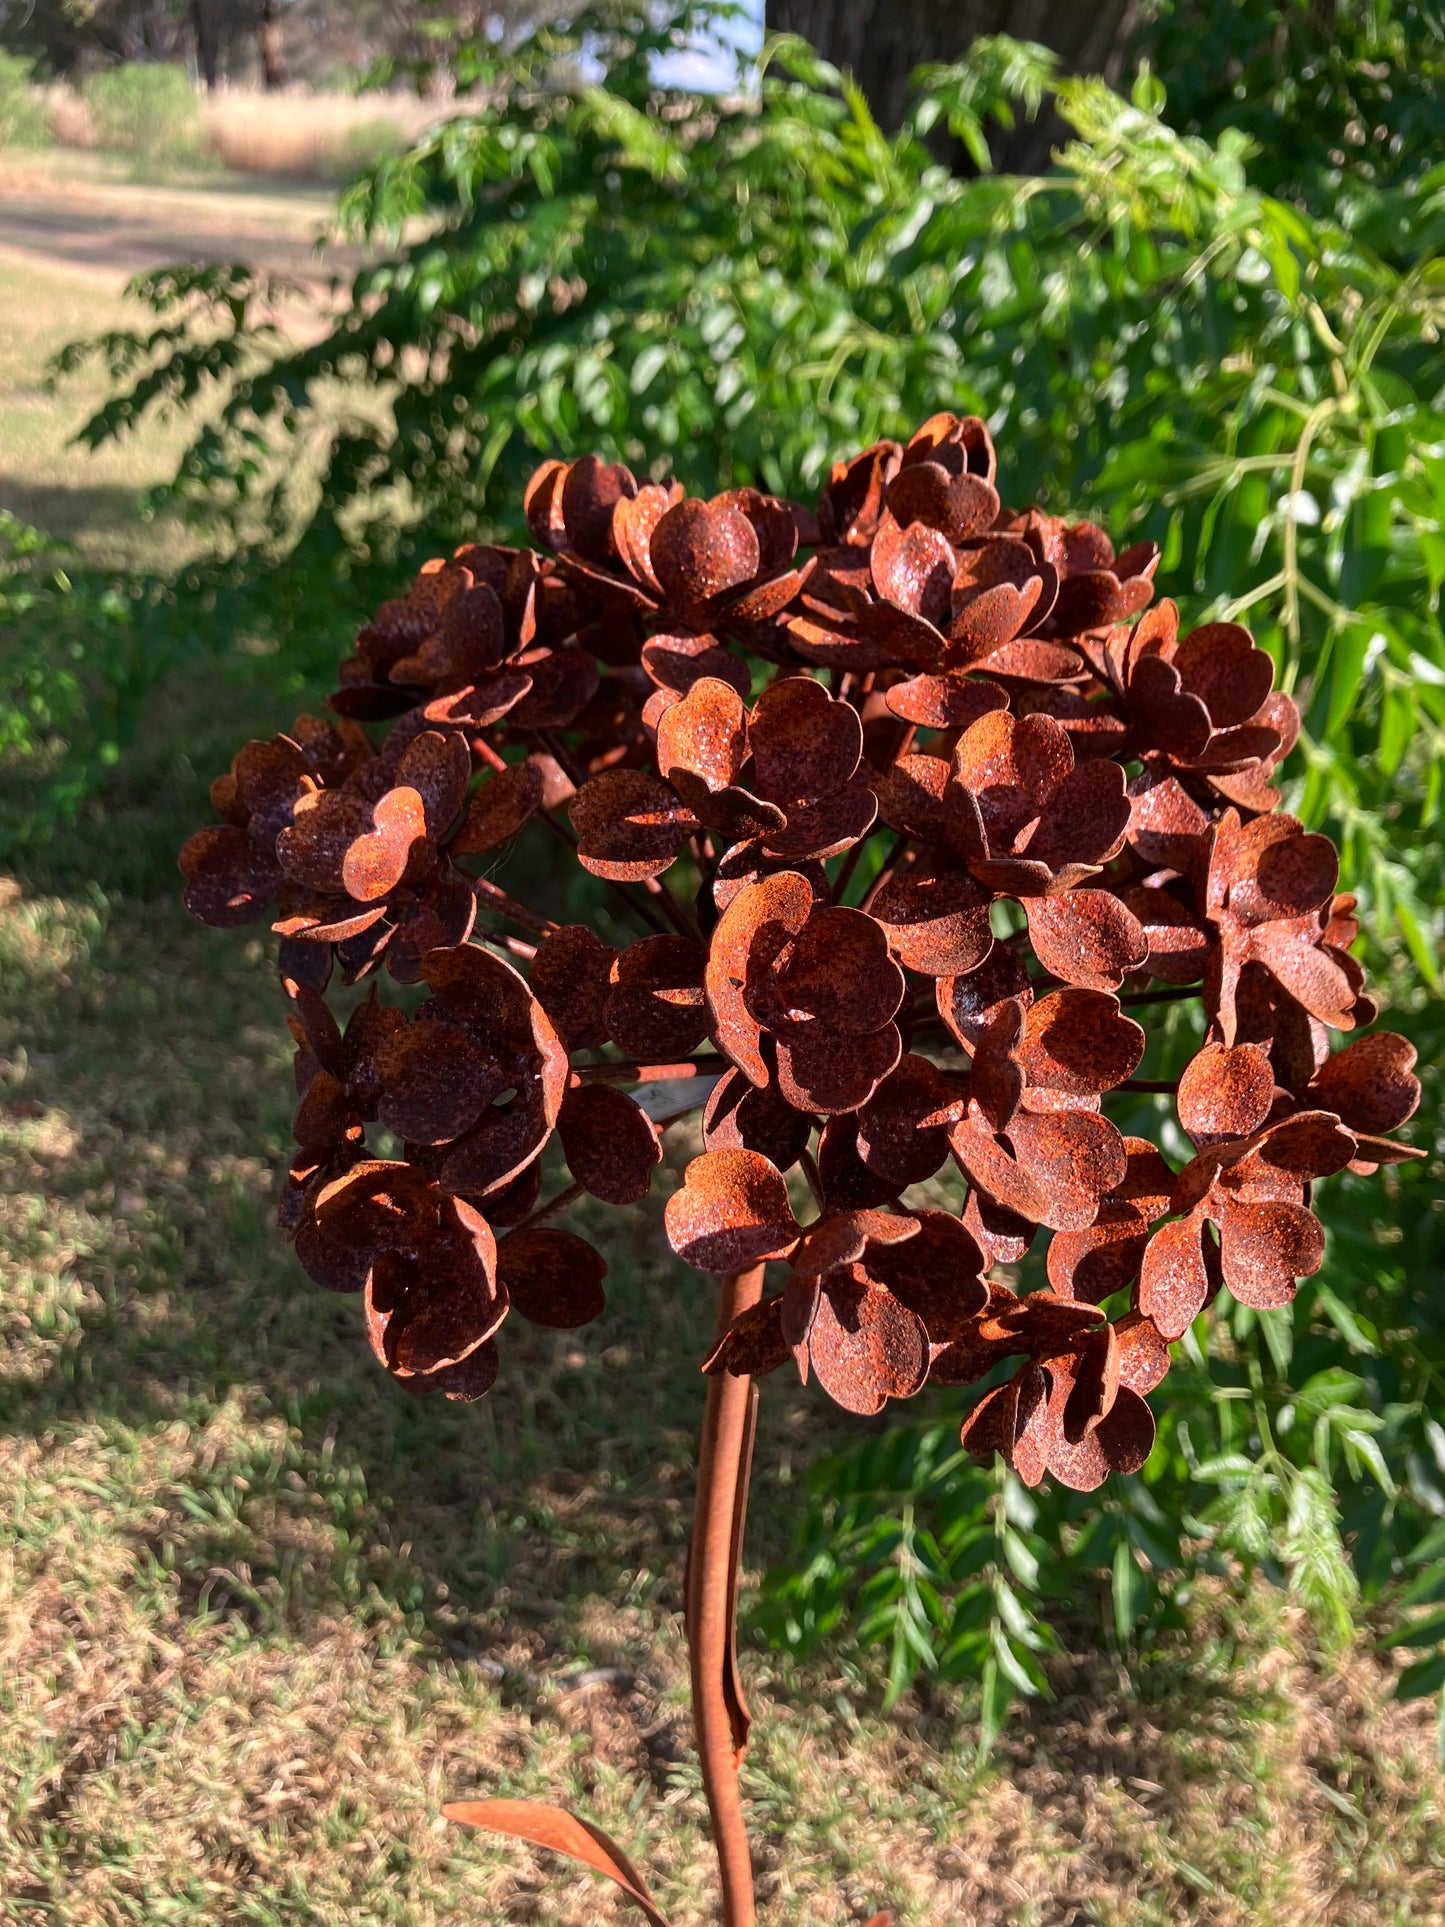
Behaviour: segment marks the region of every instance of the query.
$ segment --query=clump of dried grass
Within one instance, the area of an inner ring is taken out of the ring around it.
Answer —
[[[201,147],[227,169],[259,176],[335,183],[347,178],[363,164],[399,150],[440,117],[460,110],[450,101],[423,101],[411,95],[394,93],[357,95],[289,89],[280,93],[230,86],[197,95],[197,127]],[[86,96],[68,87],[55,85],[33,89],[56,146],[89,150],[98,146],[95,117]]]

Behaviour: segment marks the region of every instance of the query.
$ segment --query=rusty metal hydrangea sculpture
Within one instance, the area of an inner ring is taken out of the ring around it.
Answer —
[[[1298,713],[1243,627],[1213,622],[1182,636],[1173,603],[1151,603],[1156,552],[1146,543],[1119,554],[1097,526],[1002,509],[985,425],[939,414],[903,446],[885,441],[836,466],[815,512],[741,488],[704,502],[591,457],[541,467],[525,495],[535,550],[474,544],[432,564],[360,634],[323,719],[243,748],[211,792],[220,819],[181,853],[188,908],[215,926],[272,918],[296,1051],[296,1140],[279,1214],[301,1264],[320,1287],[360,1295],[373,1351],[399,1380],[466,1401],[489,1391],[508,1314],[568,1329],[602,1313],[604,1261],[586,1241],[547,1222],[580,1192],[619,1206],[642,1200],[662,1159],[659,1129],[623,1086],[693,1078],[704,1148],[666,1203],[666,1234],[684,1262],[721,1278],[686,1605],[697,1727],[730,1927],[754,1918],[736,1774],[749,1727],[733,1654],[732,1621],[757,1378],[790,1366],[850,1412],[869,1414],[934,1382],[985,1388],[962,1425],[967,1448],[1085,1491],[1146,1461],[1170,1347],[1223,1287],[1250,1307],[1283,1306],[1324,1257],[1312,1182],[1416,1155],[1389,1138],[1418,1100],[1411,1045],[1384,1033],[1333,1046],[1376,1016],[1349,947],[1358,932],[1330,842],[1283,813],[1273,775],[1298,734]],[[534,819],[562,841],[639,933],[625,948],[509,896],[485,872]],[[1141,1089],[1148,1008],[1175,998],[1202,1005],[1204,1043],[1170,1091],[1195,1155],[1181,1170],[1106,1115],[1113,1094]],[[524,1803],[485,1802],[452,1811],[585,1859],[660,1921],[637,1869],[585,1821]],[[952,1160],[967,1189],[959,1215],[906,1197]],[[1044,1234],[1048,1288],[1021,1296],[1001,1277]],[[539,1205],[540,1156],[555,1133],[575,1183]],[[429,993],[410,1015],[379,992],[386,977]],[[323,993],[371,980],[341,1026]],[[400,1158],[373,1155],[375,1126],[405,1147]]]

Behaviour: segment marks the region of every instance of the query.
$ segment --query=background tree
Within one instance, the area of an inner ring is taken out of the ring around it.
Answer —
[[[1090,7],[1067,0],[766,0],[766,25],[770,30],[801,35],[829,62],[853,71],[881,125],[891,132],[901,126],[908,103],[910,75],[925,63],[958,61],[978,36],[1001,34],[1050,48],[1066,71],[1101,74],[1114,86],[1122,75],[1140,12],[1139,0],[1102,0]],[[1049,150],[1065,131],[1051,108],[1039,120],[1019,125],[997,148],[996,163],[1006,172],[1030,172],[1046,164]]]

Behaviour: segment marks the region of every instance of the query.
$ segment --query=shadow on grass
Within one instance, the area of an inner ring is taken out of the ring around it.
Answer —
[[[583,1333],[550,1334],[510,1319],[501,1334],[502,1378],[489,1400],[471,1408],[406,1395],[370,1359],[357,1301],[332,1298],[308,1283],[273,1223],[274,1183],[289,1144],[291,1054],[266,931],[206,932],[180,910],[173,856],[186,832],[207,819],[204,783],[248,727],[272,729],[295,708],[260,674],[225,690],[220,721],[192,685],[159,694],[153,725],[100,800],[26,859],[4,916],[0,1028],[13,1065],[0,1123],[12,1194],[35,1196],[46,1227],[10,1259],[79,1283],[81,1302],[64,1334],[0,1389],[0,1425],[16,1436],[62,1435],[96,1425],[139,1434],[180,1421],[202,1429],[234,1400],[255,1420],[279,1414],[294,1433],[294,1450],[269,1474],[249,1466],[250,1505],[227,1522],[193,1497],[141,1539],[174,1573],[180,1603],[302,1613],[355,1604],[369,1588],[430,1624],[445,1652],[476,1651],[524,1626],[549,1650],[576,1644],[576,1607],[591,1598],[677,1608],[713,1303],[710,1283],[673,1260],[660,1229],[661,1203],[694,1146],[684,1123],[669,1134],[674,1156],[645,1207],[624,1213],[586,1204],[570,1221],[604,1248],[610,1268],[608,1314]],[[836,1443],[849,1422],[781,1384],[769,1397],[749,1555],[758,1562],[781,1556],[793,1524],[776,1468]],[[331,1490],[345,1469],[344,1526],[300,1568],[261,1517],[257,1478],[283,1513],[294,1485]],[[545,838],[516,856],[520,868],[553,862]]]

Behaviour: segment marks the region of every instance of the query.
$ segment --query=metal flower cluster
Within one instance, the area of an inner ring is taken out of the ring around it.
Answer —
[[[363,1297],[371,1346],[397,1378],[468,1400],[490,1389],[507,1315],[572,1328],[602,1311],[605,1264],[590,1244],[546,1221],[580,1191],[619,1207],[643,1200],[662,1159],[659,1127],[624,1087],[688,1079],[705,1146],[665,1205],[672,1248],[699,1271],[736,1272],[774,1260],[783,1283],[726,1330],[704,1369],[756,1376],[790,1364],[851,1412],[870,1413],[926,1384],[988,1385],[962,1428],[969,1449],[1084,1490],[1145,1461],[1155,1432],[1148,1403],[1176,1341],[1222,1287],[1251,1307],[1282,1306],[1323,1260],[1313,1181],[1415,1155],[1389,1139],[1418,1101],[1411,1045],[1387,1033],[1336,1044],[1373,1021],[1332,845],[1281,810],[1274,775],[1298,733],[1298,712],[1244,627],[1215,621],[1181,635],[1175,605],[1153,601],[1153,545],[1117,551],[1097,526],[1002,508],[985,425],[946,414],[836,465],[814,511],[741,487],[705,501],[590,457],[540,468],[524,500],[535,549],[473,544],[429,565],[359,636],[324,719],[243,748],[211,793],[221,822],[191,838],[180,857],[190,910],[217,926],[272,918],[296,1047],[296,1138],[280,1218],[312,1280]],[[1203,1044],[1170,1092],[1195,1155],[1180,1169],[1108,1116],[1114,1099],[1142,1088],[1149,1011],[1194,999],[1203,1008]],[[508,876],[591,873],[597,926],[554,920],[492,879],[520,839]],[[1021,1295],[999,1274],[1044,1237],[1048,1288]],[[539,1206],[541,1154],[555,1134],[575,1184]],[[952,1162],[961,1213],[908,1197]],[[342,1023],[324,993],[365,983]]]

